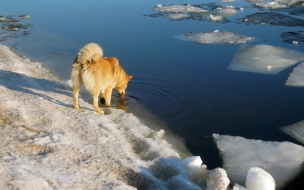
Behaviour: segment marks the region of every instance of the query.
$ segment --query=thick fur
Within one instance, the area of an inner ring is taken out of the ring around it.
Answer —
[[[76,57],[72,66],[71,78],[72,82],[72,87],[74,95],[74,108],[77,109],[79,108],[78,97],[80,88],[84,85],[86,89],[90,92],[93,98],[93,105],[97,113],[103,114],[104,112],[99,109],[98,104],[98,97],[101,93],[101,97],[105,99],[106,106],[110,106],[111,102],[111,98],[113,87],[117,90],[120,95],[124,95],[129,81],[133,77],[128,75],[119,63],[118,59],[114,57],[107,58],[103,56],[103,50],[98,44],[94,43],[89,43],[80,50],[77,57]]]

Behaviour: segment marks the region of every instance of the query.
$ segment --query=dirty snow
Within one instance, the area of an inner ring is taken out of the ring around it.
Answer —
[[[267,74],[276,74],[289,67],[304,60],[304,53],[299,51],[263,44],[259,44],[261,45],[248,46],[238,51],[235,56],[231,63],[228,67],[228,69],[238,71],[242,71],[258,73]]]
[[[272,142],[257,140],[250,140],[242,137],[223,135],[214,134],[214,139],[223,158],[223,167],[226,171],[229,178],[232,184],[237,183],[243,186],[245,185],[246,175],[248,170],[253,167],[258,167],[264,170],[274,178],[276,184],[276,188],[280,189],[296,176],[300,172],[302,171],[304,158],[304,147],[288,142]],[[258,178],[251,176],[256,183]],[[269,175],[265,181],[269,181]]]
[[[202,162],[199,157],[189,157],[184,160],[175,149],[165,139],[166,133],[162,130],[158,131],[148,128],[135,116],[122,110],[111,108],[104,108],[106,115],[100,115],[95,112],[92,105],[80,99],[80,110],[72,109],[72,94],[67,82],[61,81],[40,64],[20,56],[11,51],[6,46],[0,45],[0,122],[1,126],[0,163],[0,189],[118,189],[199,189],[203,186],[207,167],[201,166]]]

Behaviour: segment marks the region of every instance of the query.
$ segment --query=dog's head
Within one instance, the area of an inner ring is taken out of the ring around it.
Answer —
[[[128,76],[127,74],[125,78],[124,76],[124,79],[116,85],[115,89],[118,91],[118,95],[119,94],[121,99],[123,99],[125,94],[125,91],[127,87],[128,83],[131,79],[133,76]]]

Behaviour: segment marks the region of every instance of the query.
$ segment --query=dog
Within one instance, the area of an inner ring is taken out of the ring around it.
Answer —
[[[74,108],[79,109],[78,97],[80,88],[84,85],[88,92],[92,95],[93,99],[93,104],[95,111],[101,114],[104,114],[104,111],[100,110],[98,104],[98,100],[99,94],[101,94],[101,98],[105,100],[105,104],[108,108],[111,104],[111,97],[113,88],[115,88],[119,94],[121,100],[124,99],[125,92],[127,87],[128,83],[133,76],[127,75],[125,71],[119,62],[117,58],[113,57],[103,57],[103,50],[98,44],[94,43],[89,43],[82,48],[74,60],[72,67],[71,76],[73,94]]]

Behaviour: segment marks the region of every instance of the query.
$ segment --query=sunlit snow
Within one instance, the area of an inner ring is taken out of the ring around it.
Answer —
[[[300,121],[300,122],[293,124],[289,126],[281,127],[280,129],[284,132],[297,140],[303,144],[304,144],[304,121]]]
[[[263,44],[259,44],[261,45],[248,46],[238,51],[235,56],[231,63],[228,67],[228,69],[238,71],[242,71],[258,73],[269,74],[276,74],[289,67],[297,63],[298,63],[304,59],[304,53],[299,51],[277,47]]]
[[[206,173],[206,166],[202,165],[200,157],[191,157],[190,153],[182,154],[166,141],[166,134],[164,130],[153,130],[144,125],[140,120],[131,113],[127,113],[122,110],[111,108],[103,108],[106,114],[101,116],[95,112],[90,104],[80,99],[81,110],[72,109],[72,94],[67,81],[61,81],[39,63],[31,61],[12,52],[5,46],[0,45],[0,122],[1,126],[0,163],[0,189],[125,189],[201,189]],[[184,155],[183,159],[180,155]]]
[[[184,35],[184,38],[187,40],[203,44],[242,44],[248,42],[246,41],[251,41],[255,39],[254,37],[240,35],[232,32],[220,31],[216,30],[212,32],[211,32],[189,33]]]
[[[304,158],[304,147],[288,142],[273,142],[257,140],[252,140],[246,139],[242,137],[230,136],[214,134],[214,138],[223,158],[223,167],[226,171],[230,180],[233,184],[237,183],[243,186],[245,185],[246,175],[248,170],[253,167],[258,167],[264,170],[268,173],[274,178],[277,188],[281,188],[294,178],[298,173],[302,171]]]

